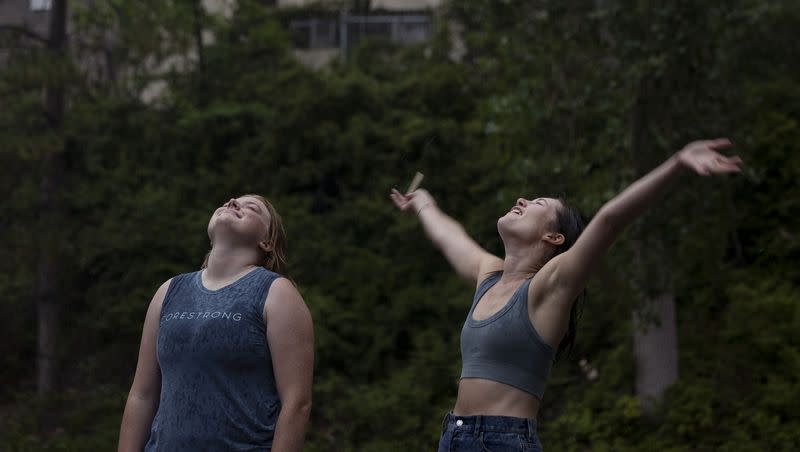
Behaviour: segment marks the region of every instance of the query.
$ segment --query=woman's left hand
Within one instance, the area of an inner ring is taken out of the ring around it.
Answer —
[[[731,147],[731,142],[725,138],[720,139],[696,141],[690,143],[677,153],[677,159],[683,166],[701,175],[705,176],[714,174],[733,173],[737,173],[741,171],[740,165],[743,161],[737,156],[728,157],[718,152],[719,151]]]

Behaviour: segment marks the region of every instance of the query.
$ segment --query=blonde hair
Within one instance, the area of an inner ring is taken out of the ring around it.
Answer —
[[[257,199],[264,203],[269,214],[269,225],[266,237],[263,239],[271,250],[265,252],[262,261],[259,265],[273,272],[286,276],[287,254],[288,241],[283,224],[282,219],[273,205],[267,199],[262,196],[254,194],[246,194],[245,196],[252,197]],[[201,268],[207,268],[209,257],[211,252],[209,251],[205,257]]]

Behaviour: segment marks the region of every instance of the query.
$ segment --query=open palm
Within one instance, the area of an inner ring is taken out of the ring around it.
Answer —
[[[678,154],[679,161],[686,167],[694,171],[698,174],[705,176],[715,174],[736,173],[741,171],[740,165],[743,161],[737,156],[733,156],[729,157],[722,154],[718,151],[731,147],[731,142],[727,139],[722,139],[695,141],[685,146]]]

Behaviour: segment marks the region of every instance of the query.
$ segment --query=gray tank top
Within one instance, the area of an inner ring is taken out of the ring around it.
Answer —
[[[473,318],[475,308],[482,296],[499,281],[503,272],[496,272],[487,277],[478,287],[468,316],[461,333],[462,372],[461,378],[479,378],[497,381],[525,391],[541,399],[556,351],[540,337],[529,320],[527,297],[530,278],[518,288],[504,307],[487,319],[478,321]]]
[[[172,278],[162,306],[157,344],[157,357],[161,372],[161,389],[159,406],[153,421],[150,436],[144,451],[262,451],[271,447],[275,425],[280,409],[280,401],[277,393],[263,315],[264,303],[271,285],[280,275],[258,267],[230,285],[215,291],[207,290],[201,283],[201,271],[180,275]]]

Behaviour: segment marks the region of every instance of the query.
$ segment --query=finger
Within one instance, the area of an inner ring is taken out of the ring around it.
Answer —
[[[734,164],[730,164],[726,163],[727,164],[720,164],[718,168],[718,172],[730,173],[735,172],[737,173],[741,171],[741,169],[738,165]]]
[[[732,146],[732,144],[730,140],[726,138],[720,138],[716,139],[707,141],[707,145],[710,149],[717,150],[726,149]]]
[[[398,208],[403,209],[407,203],[402,199],[403,198],[394,193],[390,193],[390,197],[394,203]]]
[[[392,188],[392,194],[399,201],[404,202],[406,202],[410,199],[405,195],[404,195],[395,188]]]
[[[715,162],[720,164],[738,166],[742,164],[742,159],[737,156],[728,157],[720,155],[715,160]]]
[[[404,194],[395,188],[392,188],[393,192],[399,197],[406,200],[411,200],[416,195],[413,193],[408,193]]]
[[[724,173],[739,172],[740,170],[738,163],[736,159],[728,158],[723,156],[719,156],[714,159],[706,164],[706,168],[709,172],[714,173]]]
[[[733,158],[729,159],[724,160],[726,161],[721,162],[722,164],[735,167],[739,167],[742,163],[741,159],[737,158]]]

